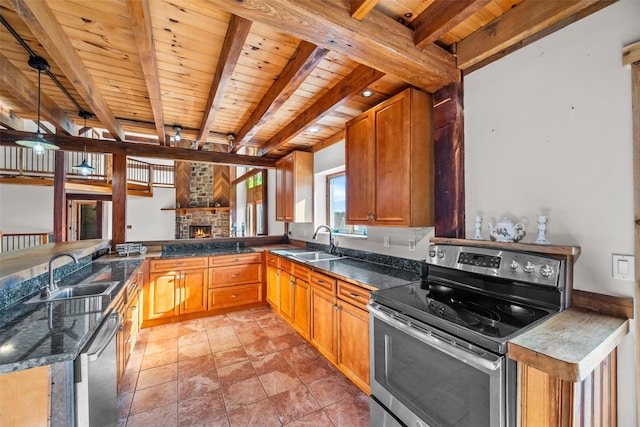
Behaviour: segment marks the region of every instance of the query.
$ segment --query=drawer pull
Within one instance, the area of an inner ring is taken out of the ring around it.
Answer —
[[[232,294],[231,296],[232,298],[236,298],[239,296],[235,294]]]
[[[360,298],[360,295],[350,292],[349,295],[353,298]]]
[[[325,282],[322,280],[318,280],[319,285],[320,284],[324,284]]]
[[[185,262],[179,262],[174,265],[180,266],[185,265]]]
[[[236,278],[242,276],[239,274],[232,274],[231,276],[232,278]]]

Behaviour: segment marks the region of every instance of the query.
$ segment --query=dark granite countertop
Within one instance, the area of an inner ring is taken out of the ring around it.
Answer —
[[[348,281],[355,281],[359,283],[375,289],[384,289],[403,285],[420,280],[420,274],[413,271],[409,271],[377,263],[350,257],[344,257],[328,260],[308,262],[303,261],[295,257],[295,254],[315,251],[312,249],[301,249],[273,250],[269,252],[303,264],[312,269],[324,273],[328,273]]]
[[[228,255],[249,253],[253,253],[256,251],[254,249],[246,247],[237,248],[219,248],[204,250],[198,250],[186,249],[179,251],[170,251],[172,252],[163,251],[160,256],[161,259],[167,259],[189,257],[201,257],[221,255]]]
[[[97,297],[80,298],[49,302],[25,303],[31,296],[0,311],[0,374],[65,361],[74,360],[91,337],[107,314],[112,304],[126,283],[141,264],[143,260],[128,260],[103,262],[98,259],[85,267],[67,276],[60,282],[58,286],[72,286],[88,280],[92,282],[117,282],[109,295]]]

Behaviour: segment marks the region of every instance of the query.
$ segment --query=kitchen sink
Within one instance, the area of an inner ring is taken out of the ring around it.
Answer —
[[[292,255],[293,258],[296,258],[306,262],[310,262],[330,260],[342,258],[341,256],[330,254],[320,251],[313,252],[299,253]]]
[[[118,283],[116,280],[112,282],[92,283],[83,283],[73,286],[60,288],[60,291],[48,297],[43,297],[38,295],[25,302],[28,303],[35,303],[71,299],[108,295]]]

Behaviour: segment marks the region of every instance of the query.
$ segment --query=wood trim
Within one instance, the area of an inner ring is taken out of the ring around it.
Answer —
[[[492,1],[493,0],[458,0],[454,2],[447,0],[436,0],[426,9],[421,13],[411,22],[411,26],[415,31],[414,42],[417,47],[423,48],[435,42],[458,25]]]
[[[54,14],[46,2],[38,0],[8,0],[15,11],[22,19],[32,33],[60,68],[63,73],[103,125],[106,128],[120,140],[124,140],[124,132],[102,96],[98,86],[96,85],[69,37],[59,23]]]
[[[117,244],[121,244],[126,242],[126,202],[127,192],[126,171],[127,160],[125,155],[115,154],[113,158],[112,210],[112,248],[114,251]]]
[[[245,173],[231,182],[231,184],[236,185],[243,182],[249,178],[263,171],[262,169],[257,169],[255,168]]]
[[[465,198],[464,175],[464,128],[463,89],[462,84],[452,84],[438,91],[433,95],[434,147],[434,162],[436,170],[434,174],[435,210],[435,235],[442,237],[463,238],[465,234]]]
[[[357,94],[363,89],[384,76],[382,72],[375,70],[364,65],[358,65],[351,73],[330,89],[319,99],[274,136],[260,149],[260,155],[263,156],[282,146],[301,132],[312,123],[330,112],[346,102],[353,96]]]
[[[311,150],[314,153],[337,143],[345,140],[345,129],[339,131],[333,135],[314,145]]]
[[[202,149],[206,141],[209,131],[217,113],[220,108],[227,86],[230,80],[253,22],[235,15],[231,15],[223,45],[205,109],[205,113],[200,128],[198,138],[198,150]]]
[[[351,17],[358,20],[362,20],[379,2],[381,0],[350,0],[350,9]]]
[[[114,141],[98,140],[96,139],[86,146],[87,152],[106,153],[142,157],[158,158],[174,160],[181,160],[229,165],[237,165],[249,167],[275,168],[275,159],[237,154],[195,150],[187,148],[173,147],[145,144],[125,144]],[[73,151],[82,152],[84,148],[83,138],[64,135],[45,136],[46,140],[54,142],[64,151]],[[6,130],[0,129],[0,145],[13,145],[17,139],[36,135],[30,132]]]
[[[595,293],[574,289],[572,296],[572,307],[583,308],[606,315],[630,319],[634,318],[634,302],[632,298],[617,297],[609,295]]]
[[[349,2],[298,1],[282,0],[217,0],[215,6],[221,9],[270,26],[275,30],[315,44],[345,56],[355,61],[394,76],[416,87],[432,92],[460,79],[453,54],[433,44],[423,49],[416,48],[413,41],[414,32],[377,10],[371,10],[361,22],[351,17]]]
[[[247,143],[258,131],[261,126],[284,104],[311,73],[321,60],[326,56],[329,51],[306,41],[302,41],[299,45],[296,51],[276,80],[267,91],[248,119],[237,134],[236,145],[231,152],[237,152],[243,144]]]
[[[0,52],[0,81],[4,89],[8,90],[18,101],[32,109],[37,111],[37,100],[38,86],[31,81]],[[64,111],[50,98],[45,94],[41,92],[40,99],[40,105],[42,118],[50,121],[57,126],[60,130],[69,135],[77,135],[78,131],[76,126]],[[47,78],[45,74],[41,77]]]
[[[66,157],[64,152],[60,151],[55,151],[54,189],[53,218],[53,242],[63,242],[67,241],[67,202],[65,189],[66,173]]]
[[[12,130],[24,130],[24,122],[22,118],[17,115],[10,109],[6,105],[0,104],[0,125],[8,128]],[[0,74],[4,77],[4,70],[0,70]]]
[[[640,62],[640,41],[639,41],[632,44],[628,45],[623,48],[623,65],[634,64],[632,63]]]
[[[519,4],[487,25],[481,28],[461,41],[457,45],[457,67],[464,70],[521,41],[597,3],[607,5],[612,3],[612,1],[601,2],[597,0],[569,0],[565,1],[525,1]]]
[[[151,14],[149,0],[127,0],[127,4],[129,15],[135,38],[141,65],[148,93],[155,124],[156,130],[160,144],[165,143],[164,115],[163,111],[162,100],[154,40],[151,19]]]
[[[635,231],[635,249],[636,259],[640,252],[640,124],[638,118],[640,115],[640,62],[635,62],[631,66],[632,117],[637,118],[632,120],[633,131],[633,163],[634,185],[634,209]],[[638,303],[640,300],[640,263],[636,260],[635,267],[636,282],[635,283],[635,299],[636,303],[635,308],[636,320],[640,314],[640,308]],[[636,362],[637,390],[640,390],[640,371],[638,361],[640,361],[640,345],[636,345]],[[636,324],[636,343],[640,343],[640,329]],[[640,403],[638,406],[638,419],[640,419]],[[640,402],[640,395],[637,400]]]
[[[471,246],[493,248],[503,248],[508,247],[513,250],[552,255],[566,256],[568,257],[573,256],[576,261],[581,252],[581,248],[577,246],[547,245],[541,245],[525,243],[504,243],[484,240],[459,239],[434,237],[429,240],[435,244],[446,244]]]

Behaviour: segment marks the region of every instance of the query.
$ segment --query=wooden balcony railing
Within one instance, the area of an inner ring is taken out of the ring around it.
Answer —
[[[52,238],[52,233],[4,233],[0,232],[0,252],[6,252],[47,244]]]
[[[0,150],[0,174],[6,177],[32,177],[53,178],[55,169],[55,152],[47,150],[42,156],[35,155],[31,149],[15,146],[2,146]],[[110,182],[110,155],[98,153],[65,152],[66,160],[66,174],[68,179],[99,181]],[[127,173],[128,182],[150,186],[174,187],[174,165],[154,164],[128,158]],[[89,164],[94,168],[89,175],[83,175],[72,167],[81,163],[85,157]]]

